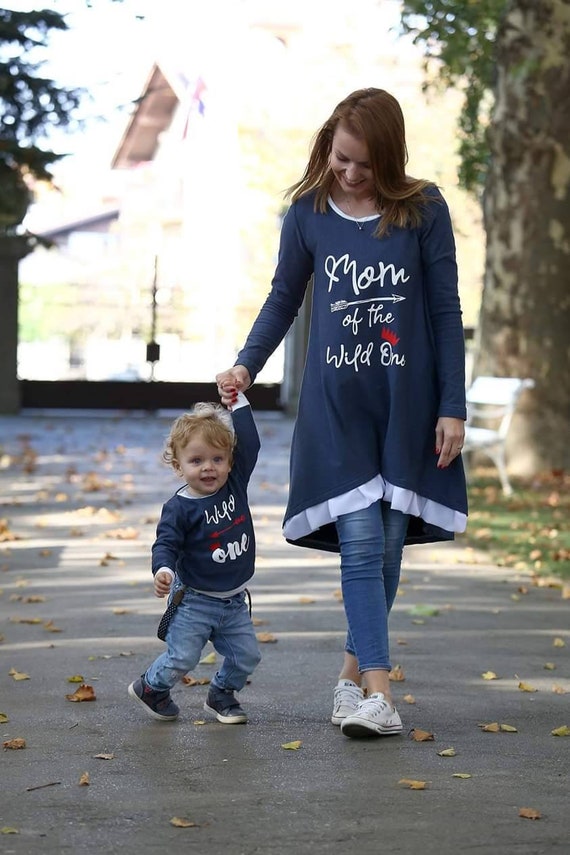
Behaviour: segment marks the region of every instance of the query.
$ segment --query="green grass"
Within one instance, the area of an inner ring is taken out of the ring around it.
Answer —
[[[469,519],[466,533],[458,538],[458,542],[489,553],[489,557],[499,565],[533,573],[540,577],[554,576],[570,581],[570,475],[561,472],[543,473],[530,481],[511,479],[514,490],[513,496],[504,496],[494,469],[472,468],[469,479]]]

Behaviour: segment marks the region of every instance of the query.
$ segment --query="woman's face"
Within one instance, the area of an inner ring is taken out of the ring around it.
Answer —
[[[365,142],[349,133],[340,123],[334,133],[330,157],[330,167],[340,187],[347,197],[356,201],[376,196],[372,170],[369,160],[368,148]]]

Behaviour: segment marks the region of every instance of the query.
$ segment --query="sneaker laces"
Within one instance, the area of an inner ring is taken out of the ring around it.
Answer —
[[[386,710],[392,711],[394,710],[393,706],[389,703],[381,693],[377,693],[370,696],[363,700],[359,706],[359,712],[378,712]]]
[[[362,689],[355,685],[340,685],[335,687],[334,694],[335,707],[338,707],[344,704],[362,703],[363,697]]]

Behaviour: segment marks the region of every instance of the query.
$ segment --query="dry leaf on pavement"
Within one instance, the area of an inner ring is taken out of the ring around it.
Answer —
[[[403,778],[398,781],[398,784],[405,786],[410,789],[415,790],[421,790],[426,789],[428,781],[423,781],[412,779]]]
[[[518,685],[518,688],[520,691],[532,693],[539,691],[536,688],[529,684],[523,681],[521,681]]]
[[[405,681],[405,675],[402,666],[398,664],[389,672],[389,680],[391,681],[398,682]]]
[[[17,671],[15,668],[10,668],[9,675],[16,681],[21,681],[30,679],[30,676],[26,673]]]
[[[200,685],[207,685],[211,682],[210,678],[195,678],[185,674],[182,678],[181,682],[185,685],[190,687]]]
[[[281,745],[282,748],[288,750],[296,750],[300,749],[302,745],[302,741],[300,740],[295,740]]]
[[[439,752],[437,752],[438,756],[445,757],[452,757],[456,756],[456,752],[454,748],[450,747]]]
[[[72,694],[65,694],[66,699],[73,702],[92,701],[96,700],[95,692],[92,686],[85,684],[81,684],[77,690]]]
[[[84,772],[81,776],[78,783],[79,786],[89,786],[90,782],[90,777],[88,772]]]
[[[26,743],[25,739],[17,737],[7,741],[3,742],[3,746],[4,750],[15,750],[22,749],[26,748]]]
[[[415,728],[409,732],[410,738],[414,741],[420,742],[429,741],[434,741],[434,734],[421,729]]]
[[[551,735],[556,736],[570,736],[570,728],[566,725],[556,728],[551,731]]]
[[[256,634],[257,640],[261,643],[276,643],[277,639],[272,633],[266,632],[261,632]]]
[[[494,680],[499,679],[499,678],[495,672],[491,671],[486,671],[481,674],[481,677],[485,680]]]
[[[172,817],[169,823],[175,827],[181,828],[198,827],[198,824],[192,821],[179,817]]]
[[[535,820],[541,819],[541,812],[535,809],[531,808],[524,807],[519,809],[519,817],[524,818]]]

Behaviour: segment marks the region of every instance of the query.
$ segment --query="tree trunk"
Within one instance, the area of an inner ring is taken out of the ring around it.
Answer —
[[[496,101],[490,129],[491,160],[485,193],[484,209],[487,244],[487,257],[475,369],[475,374],[530,377],[536,381],[535,389],[525,392],[512,425],[507,450],[512,471],[527,475],[543,469],[570,469],[570,372],[569,367],[570,281],[570,0],[510,0],[497,40],[497,68]]]
[[[20,408],[20,394],[17,373],[18,317],[18,271],[19,261],[33,249],[33,243],[25,236],[8,236],[0,235],[0,369],[1,373],[0,388],[0,414],[16,414]]]

